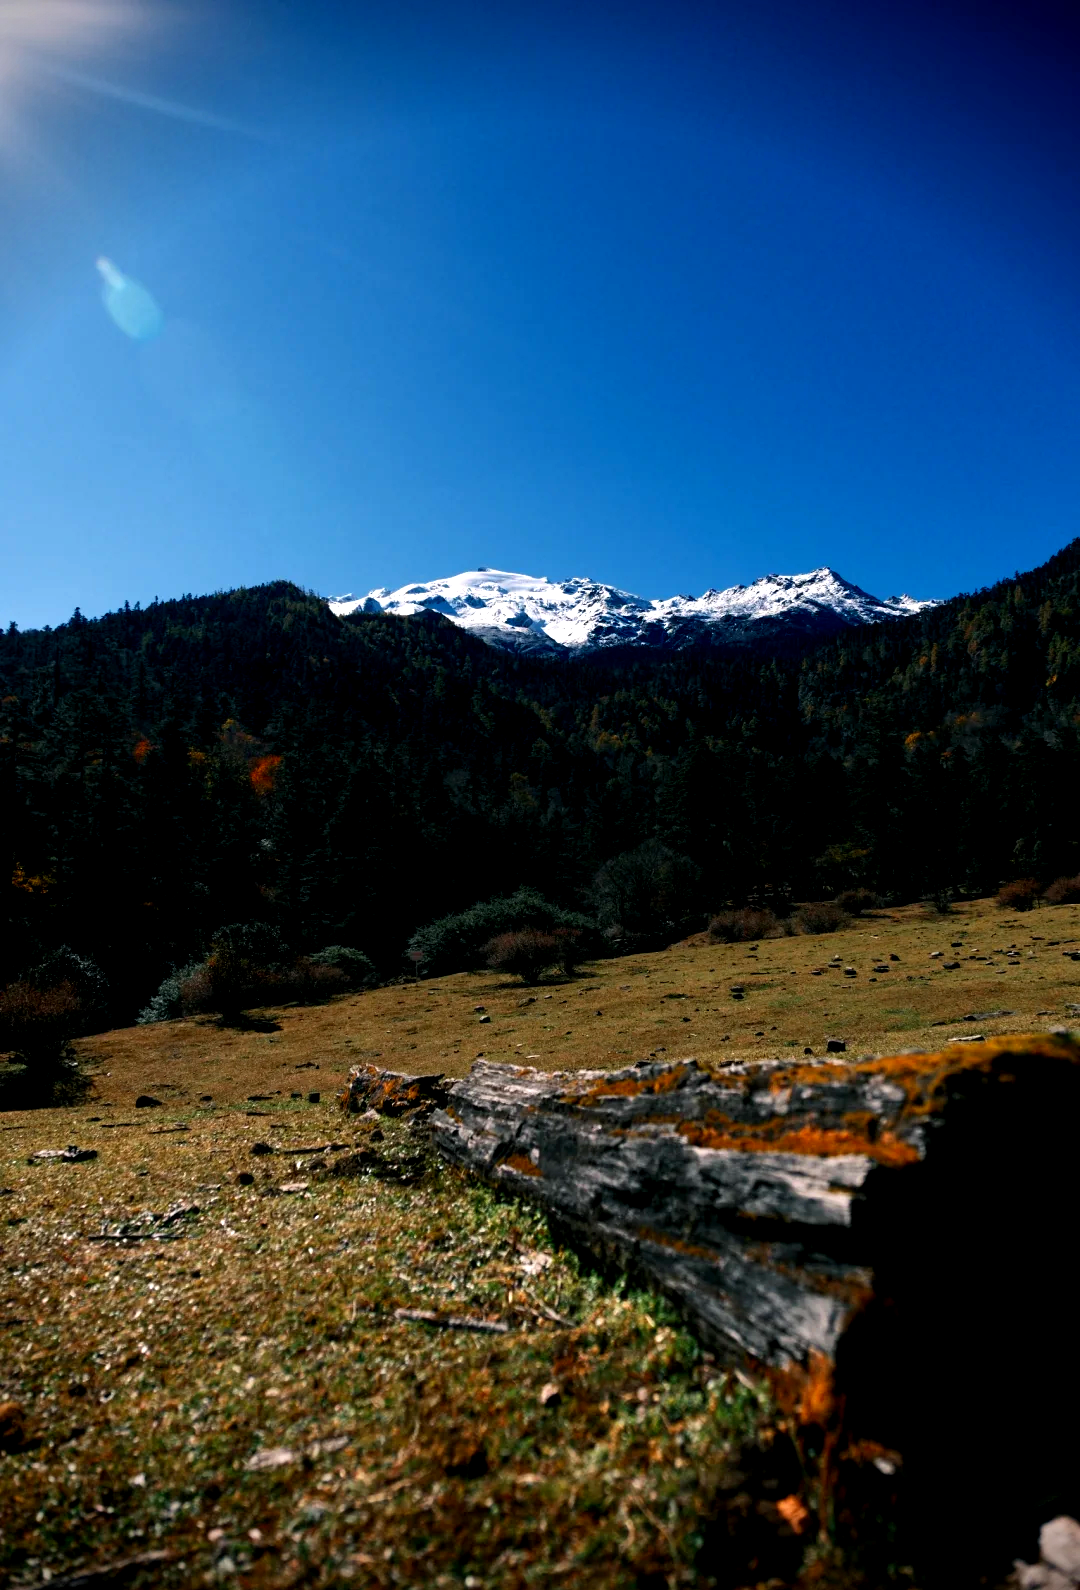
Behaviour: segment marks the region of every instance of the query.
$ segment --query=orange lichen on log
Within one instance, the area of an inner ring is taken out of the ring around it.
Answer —
[[[726,1121],[707,1121],[685,1121],[677,1127],[679,1135],[696,1147],[720,1150],[798,1154],[821,1157],[861,1155],[887,1166],[902,1166],[916,1162],[920,1157],[918,1149],[887,1129],[871,1137],[868,1132],[841,1128],[825,1128],[809,1125],[797,1128],[786,1127],[782,1120],[751,1125]]]
[[[536,1178],[541,1177],[542,1173],[538,1166],[525,1154],[514,1154],[501,1161],[499,1167],[500,1169],[509,1168],[523,1175]]]
[[[564,1102],[586,1108],[606,1098],[664,1094],[675,1091],[685,1080],[685,1067],[680,1065],[672,1068],[656,1076],[642,1078],[625,1076],[610,1080],[598,1079],[584,1092],[567,1092],[563,1097]]]
[[[712,1261],[716,1260],[716,1251],[706,1247],[691,1244],[682,1239],[648,1226],[638,1227],[639,1240],[650,1242],[690,1256],[704,1258]]]

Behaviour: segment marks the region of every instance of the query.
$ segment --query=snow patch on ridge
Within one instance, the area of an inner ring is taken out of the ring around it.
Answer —
[[[559,582],[513,572],[483,568],[396,589],[378,588],[365,595],[330,598],[329,606],[339,617],[359,612],[410,616],[425,611],[436,612],[488,642],[510,649],[558,651],[594,649],[622,645],[683,645],[704,637],[769,635],[783,630],[830,631],[914,613],[937,603],[903,596],[880,600],[825,567],[804,574],[763,576],[750,585],[651,600],[581,576]]]

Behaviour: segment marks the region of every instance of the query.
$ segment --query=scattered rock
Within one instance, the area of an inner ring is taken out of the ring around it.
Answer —
[[[490,1015],[484,1015],[480,1016],[479,1020],[479,1024],[490,1024],[491,1020]]]
[[[542,1407],[557,1406],[561,1400],[561,1388],[557,1382],[551,1380],[540,1389],[539,1400]]]
[[[901,958],[895,953],[890,953],[889,960],[893,962],[899,962]]]
[[[244,1465],[248,1472],[267,1472],[287,1467],[299,1461],[299,1454],[292,1449],[281,1447],[263,1448],[251,1456]]]
[[[55,1162],[74,1163],[96,1159],[98,1155],[97,1151],[92,1149],[82,1149],[73,1144],[64,1149],[45,1149],[37,1151],[28,1157],[28,1164],[44,1162]]]
[[[943,969],[948,970],[953,970],[960,969],[961,962],[957,961],[943,962]]]
[[[241,1186],[249,1186],[254,1184],[255,1178],[251,1172],[240,1172],[236,1177],[236,1185]]]
[[[889,972],[889,965],[885,963],[874,965],[872,969],[877,974]]]
[[[1073,1518],[1063,1515],[1050,1521],[1041,1528],[1039,1539],[1040,1553],[1043,1560],[1075,1581],[1080,1581],[1080,1524]]]
[[[19,1451],[26,1442],[26,1419],[24,1407],[17,1402],[8,1400],[0,1403],[0,1452],[11,1453]]]
[[[260,1141],[253,1144],[250,1151],[252,1155],[259,1156],[273,1154],[275,1151],[272,1145]]]
[[[147,1094],[141,1094],[135,1099],[135,1108],[153,1108],[162,1106],[163,1101]]]
[[[803,1052],[804,1056],[812,1056],[814,1052],[812,1047],[804,1047]]]
[[[320,1101],[321,1095],[319,1091],[312,1091],[307,1094],[307,1102],[314,1104],[318,1104]]]
[[[1050,1521],[1042,1527],[1039,1538],[1040,1562],[1030,1565],[1017,1560],[1009,1584],[1019,1590],[1074,1590],[1080,1582],[1080,1525],[1073,1518],[1063,1515]]]
[[[849,966],[844,968],[844,976],[853,977],[857,976],[857,970],[853,967]]]
[[[929,958],[933,959],[936,958],[943,958],[944,952],[940,951],[931,952]]]
[[[846,1041],[842,1039],[834,1037],[827,1037],[826,1042],[826,1053],[842,1053],[846,1052]]]
[[[306,1181],[294,1181],[292,1182],[284,1182],[279,1184],[279,1192],[286,1194],[298,1194],[306,1192],[310,1184]]]
[[[483,1004],[479,1004],[473,1007],[475,1013],[479,1014],[485,1012],[486,1008]]]

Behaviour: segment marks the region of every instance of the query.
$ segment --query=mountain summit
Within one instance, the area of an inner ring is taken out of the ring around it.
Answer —
[[[349,595],[329,600],[332,611],[342,617],[354,613],[413,615],[425,611],[437,612],[491,644],[504,649],[554,653],[626,646],[643,646],[678,649],[705,640],[740,642],[794,635],[828,635],[850,627],[913,614],[936,603],[903,596],[878,599],[824,566],[805,574],[764,576],[749,585],[649,600],[582,576],[555,583],[545,578],[483,568],[393,590],[378,588],[361,597]]]

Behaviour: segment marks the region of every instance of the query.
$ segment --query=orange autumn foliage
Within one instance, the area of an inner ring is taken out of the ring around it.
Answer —
[[[273,792],[277,772],[282,760],[281,755],[265,755],[252,762],[249,772],[250,783],[257,794],[267,795]]]

